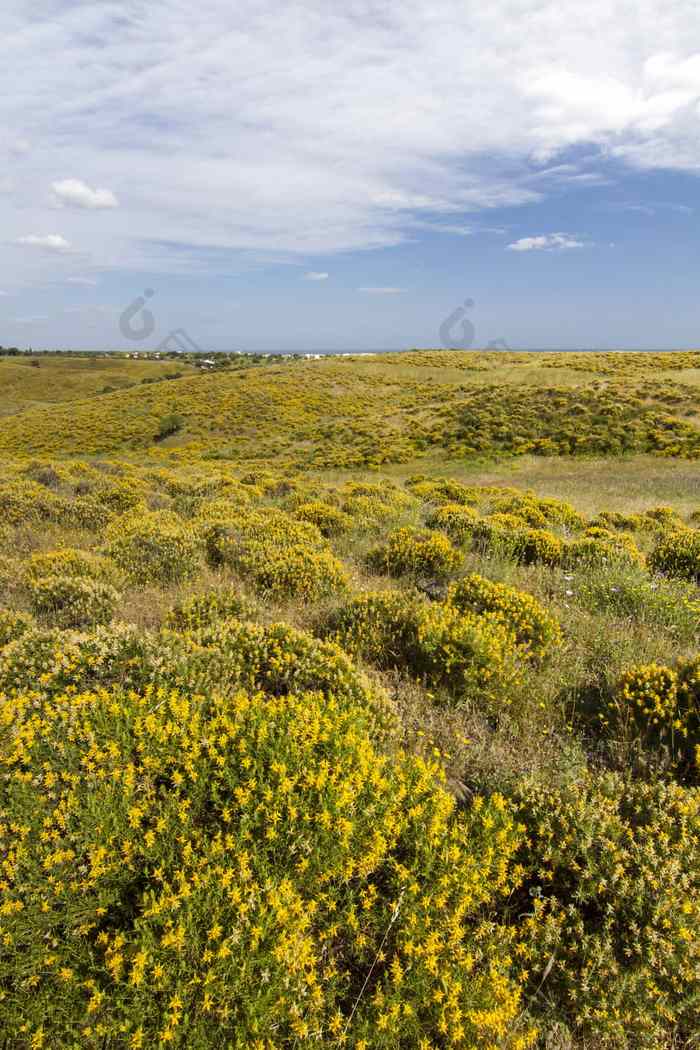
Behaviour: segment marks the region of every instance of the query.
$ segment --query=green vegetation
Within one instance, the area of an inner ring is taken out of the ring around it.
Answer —
[[[0,1032],[11,1050],[209,1050],[283,1050],[314,1046],[373,1050],[693,1050],[700,1027],[700,428],[700,354],[480,354],[436,351],[312,361],[223,361],[209,374],[191,362],[120,360],[0,355],[0,442]]]

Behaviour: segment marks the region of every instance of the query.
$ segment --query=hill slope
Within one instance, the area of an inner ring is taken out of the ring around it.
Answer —
[[[295,467],[345,467],[406,461],[437,450],[452,457],[471,457],[481,454],[617,454],[623,452],[649,452],[696,457],[700,452],[700,355],[590,355],[519,355],[425,352],[412,354],[284,363],[232,373],[202,375],[120,391],[47,408],[32,408],[5,421],[0,438],[0,450],[26,455],[53,454],[85,455],[155,450],[161,418],[175,412],[183,420],[179,434],[158,446],[160,454],[172,448],[195,456],[216,454],[241,464],[271,457]]]

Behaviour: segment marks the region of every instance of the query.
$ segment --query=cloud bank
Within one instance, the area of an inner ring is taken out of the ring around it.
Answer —
[[[5,128],[2,203],[6,239],[0,262],[28,276],[39,272],[15,255],[19,239],[27,246],[27,215],[35,229],[48,228],[57,201],[64,206],[65,236],[95,267],[187,271],[211,267],[238,255],[299,257],[388,247],[415,236],[417,224],[428,221],[459,237],[470,232],[465,213],[537,201],[550,184],[597,182],[614,165],[636,169],[666,168],[700,174],[700,7],[695,0],[642,0],[632,6],[592,0],[583,7],[574,0],[496,0],[486,5],[466,5],[460,0],[352,0],[336,9],[319,0],[280,5],[268,0],[208,0],[203,12],[184,0],[77,3],[48,0],[36,10],[21,0],[7,0],[0,13],[4,57],[0,95],[0,126]]]

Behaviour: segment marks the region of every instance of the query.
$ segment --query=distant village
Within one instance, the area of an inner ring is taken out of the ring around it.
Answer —
[[[129,351],[117,350],[75,350],[71,349],[39,350],[0,346],[0,356],[37,358],[59,354],[84,359],[108,357],[112,359],[136,359],[142,361],[154,361],[175,360],[188,363],[203,370],[225,369],[236,363],[241,364],[272,362],[276,363],[305,360],[321,360],[327,357],[340,357],[373,356],[372,352],[306,353],[230,351],[194,351],[178,349]]]

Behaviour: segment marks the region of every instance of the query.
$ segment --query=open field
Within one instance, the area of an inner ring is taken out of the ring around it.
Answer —
[[[164,378],[178,363],[0,360],[0,772],[0,1032],[14,1048],[353,1048],[357,1050],[692,1050],[700,1020],[700,355],[416,353],[270,363],[238,371]]]

